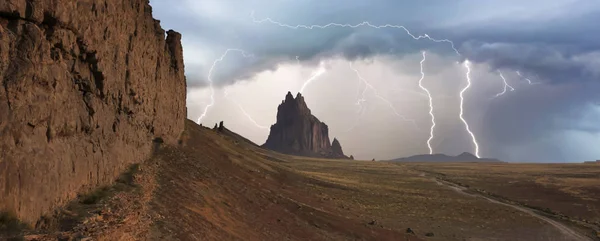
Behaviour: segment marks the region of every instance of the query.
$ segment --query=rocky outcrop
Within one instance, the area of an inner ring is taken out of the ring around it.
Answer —
[[[335,138],[333,139],[331,146],[331,156],[335,158],[348,158],[348,157],[344,155],[340,142]]]
[[[173,145],[183,130],[186,114],[185,101],[186,89],[180,33],[172,31],[165,32],[154,18],[147,0],[102,1],[86,0],[2,0],[0,6],[0,141],[0,210],[14,213],[19,218],[32,224],[44,214],[65,203],[79,192],[110,183],[131,164],[142,161],[150,156],[155,138]]]
[[[266,142],[263,147],[283,153],[295,155],[320,157],[341,158],[346,158],[343,154],[340,143],[335,140],[336,150],[333,149],[328,137],[328,126],[312,115],[310,110],[305,103],[304,98],[299,92],[295,98],[288,92],[283,102],[279,105],[277,115],[277,120],[275,124],[271,126],[270,133]]]

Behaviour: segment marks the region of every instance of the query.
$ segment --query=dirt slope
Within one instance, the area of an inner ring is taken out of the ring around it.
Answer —
[[[139,173],[125,175],[125,183],[129,188],[94,204],[82,207],[81,201],[74,201],[74,207],[61,212],[69,220],[79,220],[79,224],[74,224],[51,231],[29,232],[25,240],[68,240],[72,238],[100,240],[428,240],[451,241],[513,240],[531,241],[542,240],[564,241],[577,240],[597,240],[596,234],[569,221],[542,214],[514,203],[508,205],[485,195],[473,194],[469,187],[461,187],[460,191],[439,181],[452,179],[448,175],[424,173],[425,167],[436,170],[437,165],[403,164],[383,162],[336,160],[290,156],[263,149],[227,129],[220,131],[203,128],[187,120],[184,134],[178,145],[166,145],[157,149],[153,158],[139,167]],[[492,168],[483,167],[475,173],[493,177],[503,166]],[[469,167],[444,165],[464,170]],[[82,200],[89,199],[90,194],[82,196]],[[489,188],[490,193],[501,189]]]
[[[345,217],[351,212],[343,213],[330,203],[324,202],[313,193],[309,185],[326,186],[337,188],[346,188],[303,176],[279,164],[277,157],[265,158],[256,146],[243,141],[239,136],[232,136],[199,127],[188,121],[184,144],[179,147],[167,147],[160,151],[160,155],[169,156],[160,164],[158,178],[159,185],[153,204],[158,216],[162,217],[154,228],[151,239],[207,240],[419,240],[415,236],[406,234],[404,230],[393,230],[374,224],[369,224],[370,220]]]
[[[410,166],[390,163],[319,159],[284,155],[259,148],[242,137],[228,130],[221,132],[199,127],[189,121],[181,146],[164,148],[159,153],[165,161],[159,164],[157,181],[158,185],[152,207],[158,218],[151,230],[149,238],[155,240],[169,239],[190,240],[471,240],[579,240],[572,238],[587,236],[593,239],[589,233],[583,232],[579,235],[567,235],[555,225],[510,206],[498,204],[481,197],[461,194],[444,185],[439,185],[435,180]],[[409,228],[415,234],[406,234]]]

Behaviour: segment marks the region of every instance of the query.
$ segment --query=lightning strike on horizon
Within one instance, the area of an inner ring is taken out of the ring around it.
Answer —
[[[226,98],[238,106],[238,107],[242,112],[257,128],[264,129],[269,129],[269,127],[268,126],[264,126],[259,124],[253,119],[251,115],[247,113],[243,106],[233,99],[228,97],[228,92],[225,88],[224,93],[224,97]]]
[[[268,17],[260,20],[257,20],[254,15],[254,11],[251,11],[250,15],[253,21],[260,24],[266,22],[280,26],[292,29],[306,29],[311,30],[316,28],[323,29],[330,27],[340,27],[357,28],[363,26],[367,26],[373,28],[379,29],[384,28],[393,28],[400,29],[404,30],[407,34],[415,40],[426,39],[438,43],[444,42],[449,43],[457,55],[462,56],[459,52],[455,47],[454,43],[447,39],[436,39],[431,37],[427,34],[420,35],[416,36],[411,33],[407,28],[401,25],[383,24],[385,25],[374,25],[367,21],[362,22],[354,25],[350,24],[330,23],[323,25],[296,25],[294,26],[276,21]]]
[[[213,71],[217,64],[218,63],[222,61],[226,57],[229,52],[234,51],[239,52],[241,53],[243,57],[251,57],[252,55],[247,54],[244,50],[238,49],[227,49],[221,56],[221,57],[216,59],[213,63],[208,73],[207,80],[209,82],[210,98],[211,100],[209,104],[205,107],[203,112],[199,118],[198,119],[197,124],[201,124],[202,119],[205,117],[209,110],[215,103],[214,94],[213,81],[211,77]]]
[[[420,62],[420,66],[421,78],[420,78],[418,83],[420,88],[424,91],[425,91],[429,99],[429,115],[431,116],[431,120],[432,124],[430,128],[430,135],[427,141],[427,145],[429,149],[429,154],[433,154],[433,149],[431,145],[431,141],[434,137],[433,132],[434,134],[434,129],[436,125],[435,120],[435,116],[433,113],[433,100],[429,91],[429,90],[422,85],[422,81],[424,80],[425,75],[424,71],[424,67],[423,65],[426,60],[426,53],[424,50],[422,53],[423,58]]]
[[[324,74],[326,71],[325,66],[324,68],[323,63],[322,61],[319,65],[319,66],[316,71],[314,71],[310,78],[305,81],[302,86],[299,92],[299,93],[303,93],[305,88],[315,79]]]
[[[496,98],[505,94],[507,90],[507,88],[510,88],[510,91],[514,91],[515,89],[507,83],[506,79],[505,78],[500,70],[498,70],[499,75],[502,79],[504,84],[503,89],[503,91],[495,95],[494,98]]]
[[[411,37],[415,40],[427,39],[437,43],[449,43],[454,51],[458,56],[462,56],[450,39],[436,39],[431,37],[427,34],[416,36],[411,33],[407,28],[401,25],[383,24],[385,25],[374,25],[367,21],[352,25],[352,24],[329,23],[324,25],[291,25],[282,23],[274,20],[268,17],[260,20],[257,20],[254,15],[254,11],[252,11],[250,15],[254,23],[262,24],[266,22],[290,29],[306,29],[311,30],[316,28],[323,29],[330,27],[340,27],[357,28],[363,26],[379,29],[384,28],[394,28],[403,30]],[[465,91],[469,89],[471,85],[469,60],[465,58],[464,64],[467,69],[467,74],[468,85],[460,93],[461,98],[460,107],[461,111],[459,117],[465,125],[466,130],[472,138],[476,151],[476,156],[479,157],[479,147],[475,136],[471,130],[467,122],[463,117],[463,110],[464,100],[463,95]]]
[[[358,103],[362,100],[364,103],[365,99],[365,95],[367,88],[371,89],[377,98],[381,99],[384,102],[390,107],[396,116],[400,117],[404,121],[410,122],[414,124],[417,129],[419,129],[418,125],[417,125],[415,120],[412,119],[408,119],[402,115],[400,115],[396,109],[394,107],[392,103],[378,93],[377,89],[372,86],[367,80],[362,77],[357,69],[353,67],[352,62],[348,62],[351,69],[355,72],[357,76],[365,85],[365,89],[364,89],[362,94],[363,94],[362,98],[360,99]]]
[[[479,146],[478,144],[475,136],[471,130],[467,122],[464,118],[463,116],[464,112],[464,92],[465,92],[470,88],[471,84],[470,74],[471,70],[469,64],[470,62],[467,60],[464,61],[464,66],[467,70],[466,75],[467,82],[467,86],[460,91],[460,112],[459,117],[464,124],[467,131],[470,135],[472,139],[472,141],[475,147],[475,153],[474,153],[476,157],[480,158],[479,153]]]

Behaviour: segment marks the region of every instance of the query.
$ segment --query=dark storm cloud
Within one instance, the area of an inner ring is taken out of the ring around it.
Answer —
[[[554,46],[546,44],[518,44],[496,43],[492,44],[484,43],[467,43],[463,49],[473,62],[485,62],[497,68],[507,68],[515,70],[525,71],[531,74],[535,74],[551,83],[579,81],[598,81],[600,76],[596,70],[600,67],[594,58],[598,58],[600,52],[574,53],[559,46]]]
[[[318,65],[319,60],[338,55],[350,60],[367,58],[379,55],[394,56],[398,58],[424,50],[460,60],[467,58],[473,62],[489,64],[492,70],[519,71],[525,76],[543,84],[524,90],[519,89],[509,96],[494,101],[488,106],[479,106],[487,97],[480,96],[471,100],[471,112],[483,113],[480,134],[486,143],[484,153],[497,157],[514,158],[506,153],[510,146],[530,143],[533,149],[538,148],[538,157],[548,158],[569,157],[570,153],[557,153],[540,143],[549,137],[577,131],[599,135],[598,127],[589,123],[600,123],[600,115],[589,103],[599,102],[600,76],[600,32],[597,24],[600,20],[600,2],[588,0],[529,0],[456,0],[401,1],[393,0],[363,1],[331,0],[327,1],[309,0],[248,1],[236,0],[223,1],[215,0],[188,1],[152,0],[154,11],[164,27],[176,29],[184,34],[184,46],[189,88],[207,86],[207,73],[214,60],[219,58],[228,47],[242,49],[254,55],[252,59],[243,58],[237,53],[230,53],[214,72],[213,77],[217,86],[229,85],[265,70],[273,70],[283,63],[295,62],[297,57],[305,65]],[[463,56],[458,58],[447,43],[437,43],[427,40],[415,41],[401,29],[337,28],[307,30],[303,29],[294,30],[267,23],[252,23],[251,10],[257,19],[269,18],[286,24],[323,25],[331,22],[357,24],[367,20],[374,25],[391,24],[404,25],[415,35],[427,34],[435,39],[451,39]]]
[[[349,59],[363,58],[379,54],[394,54],[400,56],[425,49],[442,51],[446,54],[454,54],[446,43],[434,43],[428,40],[414,41],[402,29],[372,29],[365,27],[355,29],[334,27],[323,30],[293,30],[266,23],[258,24],[251,21],[250,12],[254,10],[256,19],[269,18],[292,25],[299,24],[325,24],[331,22],[358,24],[366,20],[375,25],[390,23],[406,26],[415,35],[427,34],[438,39],[450,38],[465,57],[478,62],[485,62],[499,68],[511,68],[538,74],[553,82],[566,80],[568,75],[573,80],[583,80],[598,79],[598,73],[589,70],[600,66],[586,63],[577,59],[600,48],[600,32],[593,31],[600,20],[600,3],[591,1],[562,0],[549,4],[545,1],[451,1],[436,0],[419,2],[393,1],[343,1],[339,0],[323,1],[310,0],[298,1],[247,1],[207,1],[186,2],[165,15],[163,23],[168,26],[177,21],[177,29],[185,33],[186,39],[198,39],[214,52],[208,56],[198,56],[207,59],[215,58],[227,48],[239,48],[254,53],[259,59],[245,65],[225,63],[227,70],[216,73],[214,78],[218,85],[226,85],[265,69],[275,68],[279,61],[295,61],[295,55],[303,59],[324,58],[339,54]],[[156,9],[172,2],[153,1]],[[205,80],[198,83],[191,82],[192,86],[206,84]]]
[[[600,110],[591,103],[600,100],[597,91],[600,87],[600,82],[566,82],[549,85],[540,85],[518,89],[494,100],[487,107],[470,106],[470,111],[478,111],[482,113],[481,126],[478,131],[483,148],[482,152],[489,156],[502,157],[508,158],[513,150],[504,147],[520,147],[528,151],[516,159],[507,159],[514,161],[524,161],[543,160],[552,162],[574,160],[576,155],[581,156],[586,153],[599,153],[597,147],[592,149],[576,148],[570,148],[566,150],[565,143],[580,141],[566,135],[570,132],[585,132],[597,138],[587,140],[588,143],[597,146],[600,141]]]

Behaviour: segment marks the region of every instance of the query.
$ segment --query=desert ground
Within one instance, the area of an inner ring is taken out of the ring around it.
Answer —
[[[228,130],[220,132],[202,127],[188,120],[185,132],[178,146],[160,146],[151,160],[135,166],[112,186],[89,193],[85,193],[34,229],[23,228],[21,235],[25,240],[69,240],[69,238],[92,240],[441,240],[599,240],[600,212],[600,165],[588,164],[430,163],[398,163],[363,161],[316,159],[283,155],[262,149],[238,135]]]

